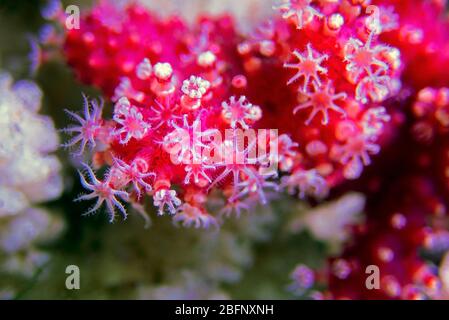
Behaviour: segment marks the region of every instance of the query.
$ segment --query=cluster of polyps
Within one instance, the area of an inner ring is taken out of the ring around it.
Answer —
[[[217,218],[208,213],[206,206],[212,191],[220,188],[227,199],[226,214],[232,207],[237,213],[253,204],[267,202],[266,189],[277,189],[277,185],[269,180],[277,175],[276,136],[260,129],[257,135],[250,129],[262,116],[261,108],[250,103],[239,91],[244,78],[239,72],[233,59],[237,54],[230,48],[238,39],[233,30],[232,21],[226,17],[215,20],[203,19],[196,30],[190,30],[174,18],[165,23],[137,5],[129,5],[121,17],[118,13],[113,26],[109,23],[114,16],[114,6],[107,11],[112,17],[102,17],[100,8],[96,8],[81,22],[81,30],[68,31],[65,49],[69,62],[74,66],[80,77],[100,86],[114,103],[113,119],[105,119],[102,115],[103,105],[97,101],[85,99],[84,115],[68,112],[78,123],[66,130],[74,135],[66,146],[75,147],[79,144],[78,154],[84,153],[88,145],[94,152],[92,160],[94,168],[109,167],[103,178],[99,179],[89,165],[83,164],[88,176],[81,175],[82,184],[90,193],[80,196],[79,200],[97,199],[89,214],[105,204],[113,222],[117,209],[126,218],[125,200],[141,210],[145,195],[151,195],[160,215],[167,213],[176,216],[175,220],[187,225],[208,227],[217,224]],[[158,30],[168,24],[176,25],[170,34]]]
[[[438,136],[447,133],[449,128],[449,88],[444,88],[446,87],[436,89],[427,87],[419,91],[412,107],[413,114],[416,119],[413,128],[413,132],[416,140],[426,143],[434,143]]]
[[[449,247],[447,230],[442,226],[442,222],[447,220],[445,209],[441,196],[433,185],[432,181],[427,177],[412,174],[399,178],[394,184],[388,183],[383,184],[382,188],[388,189],[387,194],[377,194],[368,199],[367,217],[365,222],[353,228],[352,234],[353,240],[348,243],[340,255],[330,259],[323,273],[317,272],[314,278],[326,283],[330,290],[321,298],[344,299],[440,299],[445,296],[441,280],[438,275],[438,267],[433,263],[429,263],[420,253],[436,257],[447,251]],[[374,290],[365,284],[370,274],[366,271],[369,266],[375,266],[380,271],[376,276],[377,285]]]
[[[151,194],[160,215],[165,213],[176,214],[178,222],[183,217],[184,224],[205,225],[216,224],[215,218],[208,215],[204,207],[206,196],[210,189],[220,184],[222,188],[232,187],[228,200],[233,203],[238,203],[249,197],[257,196],[262,203],[266,203],[265,188],[278,188],[274,183],[268,181],[270,177],[275,177],[277,172],[275,167],[271,170],[263,170],[268,161],[276,161],[276,154],[267,150],[275,150],[274,146],[270,147],[267,135],[249,136],[240,128],[235,125],[227,127],[227,120],[222,115],[229,105],[224,102],[225,107],[201,106],[194,110],[178,107],[176,114],[164,123],[160,123],[161,110],[181,105],[185,96],[183,88],[177,88],[163,97],[155,98],[155,103],[160,109],[135,105],[126,97],[122,97],[116,102],[112,120],[105,120],[102,116],[102,105],[94,100],[90,101],[85,97],[84,116],[69,112],[79,123],[65,130],[76,135],[66,145],[70,147],[80,144],[78,154],[83,153],[88,145],[95,151],[94,165],[98,167],[105,165],[111,166],[103,179],[98,179],[90,167],[84,163],[88,176],[88,180],[81,174],[82,185],[91,193],[80,196],[79,200],[96,199],[96,204],[87,213],[95,212],[105,202],[113,221],[117,208],[126,218],[126,211],[120,200],[135,202],[139,202],[144,194]],[[244,112],[232,117],[231,122],[241,122],[252,117]],[[186,198],[184,206],[177,192],[173,189],[173,185],[179,185]],[[244,100],[231,97],[231,104],[239,104]],[[249,142],[242,141],[245,136],[249,138]],[[265,138],[265,145],[260,143]],[[225,132],[223,140],[221,132]],[[204,130],[202,126],[210,128]]]
[[[292,0],[283,2],[274,8],[280,11],[281,17],[260,26],[248,40],[244,40],[238,47],[248,82],[245,93],[253,102],[261,106],[265,116],[261,122],[263,126],[279,128],[280,132],[290,135],[293,143],[298,145],[297,152],[290,155],[288,168],[284,183],[292,192],[297,188],[300,196],[322,196],[327,188],[335,186],[345,179],[355,179],[360,177],[364,167],[371,163],[370,157],[380,152],[379,139],[384,132],[384,125],[391,120],[383,104],[400,89],[400,59],[399,50],[379,42],[379,34],[394,27],[394,21],[386,21],[384,12],[391,12],[382,7],[376,8],[381,18],[376,20],[366,1],[298,1]],[[266,116],[267,112],[274,116]]]
[[[377,166],[358,187],[367,195],[366,221],[352,228],[352,240],[347,243],[342,253],[329,260],[325,272],[313,274],[319,283],[323,279],[330,289],[319,298],[350,299],[447,299],[449,293],[447,283],[447,262],[443,262],[439,269],[438,264],[449,251],[448,221],[449,151],[448,135],[449,121],[449,77],[442,72],[449,63],[446,49],[449,45],[449,37],[443,30],[447,29],[446,1],[398,0],[375,0],[371,2],[379,5],[382,28],[386,32],[381,34],[381,39],[398,47],[403,55],[403,71],[402,82],[407,94],[398,96],[395,103],[401,107],[403,131],[384,155],[385,164]],[[368,266],[379,267],[378,287],[373,289],[366,286]],[[370,121],[388,116],[383,108],[377,108],[364,119]],[[311,286],[301,279],[295,279],[296,286],[306,290]],[[378,125],[370,125],[374,131]]]
[[[433,0],[429,1],[417,0],[404,1],[396,0],[373,0],[373,4],[385,9],[381,10],[381,20],[391,27],[383,29],[386,31],[381,35],[381,39],[387,43],[396,47],[401,51],[401,57],[405,66],[403,74],[403,84],[412,86],[414,90],[419,90],[425,87],[432,86],[449,86],[449,80],[445,71],[449,67],[448,40],[448,32],[447,34],[448,23],[446,15],[447,9],[447,0]],[[388,24],[388,21],[395,21],[395,24]]]
[[[379,43],[378,36],[382,30],[390,30],[395,21],[373,20],[364,3],[346,1],[316,4],[312,1],[288,1],[277,8],[283,13],[283,17],[263,25],[248,39],[243,41],[235,32],[232,19],[226,16],[215,20],[206,17],[200,18],[193,29],[188,27],[177,17],[162,19],[135,3],[119,7],[102,0],[81,22],[81,28],[68,31],[64,48],[66,58],[82,81],[98,85],[115,104],[113,122],[98,118],[98,106],[83,119],[79,119],[80,125],[69,130],[86,136],[77,135],[69,144],[81,142],[81,152],[86,144],[98,147],[101,153],[95,155],[95,165],[112,164],[116,157],[131,166],[137,156],[147,162],[148,173],[154,173],[152,193],[157,194],[156,204],[162,213],[165,209],[174,214],[177,210],[179,196],[170,191],[173,185],[185,185],[185,189],[195,189],[197,193],[210,191],[207,184],[227,188],[232,185],[229,201],[237,208],[247,207],[240,202],[240,196],[255,194],[264,202],[263,186],[274,187],[248,165],[225,165],[211,161],[210,150],[217,150],[217,143],[208,140],[227,129],[249,129],[257,123],[257,127],[279,129],[281,135],[268,139],[268,146],[280,149],[275,159],[256,159],[261,162],[277,163],[287,175],[281,180],[286,189],[301,196],[325,197],[327,190],[345,179],[356,179],[371,162],[370,156],[380,152],[379,140],[390,117],[381,103],[398,90],[400,83],[398,79],[400,64],[398,50]],[[237,149],[237,144],[228,139],[218,144],[218,150]],[[200,127],[200,140],[190,135]],[[194,206],[205,207],[203,200]],[[240,156],[251,158],[248,151]]]

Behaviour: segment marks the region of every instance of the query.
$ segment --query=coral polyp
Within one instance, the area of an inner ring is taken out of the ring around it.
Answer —
[[[287,82],[287,85],[290,85],[301,77],[304,77],[302,92],[306,92],[310,84],[315,85],[321,86],[321,82],[320,80],[319,73],[323,74],[327,74],[327,69],[321,66],[321,64],[323,61],[328,59],[328,56],[315,53],[310,43],[307,46],[307,51],[302,54],[295,50],[292,54],[298,59],[298,63],[285,63],[284,66],[286,68],[297,69],[297,73]]]

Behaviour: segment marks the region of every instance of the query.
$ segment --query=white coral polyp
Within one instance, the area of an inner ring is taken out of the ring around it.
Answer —
[[[6,261],[0,261],[4,267],[13,260],[15,253],[23,252],[27,255],[38,252],[31,248],[33,242],[53,234],[60,228],[46,211],[33,208],[34,204],[58,198],[62,191],[62,180],[59,173],[61,165],[57,158],[49,153],[55,151],[59,144],[57,133],[50,118],[38,114],[42,93],[35,83],[28,81],[20,81],[14,84],[10,74],[0,74],[0,238],[0,251],[7,252]],[[20,268],[15,270],[20,272]]]

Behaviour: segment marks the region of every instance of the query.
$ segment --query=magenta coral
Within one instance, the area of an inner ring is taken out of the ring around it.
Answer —
[[[313,191],[332,188],[347,179],[356,179],[361,176],[364,166],[370,165],[372,156],[379,154],[383,140],[389,140],[383,127],[390,121],[389,111],[383,107],[392,105],[387,101],[401,89],[401,63],[399,50],[380,41],[379,34],[383,31],[379,21],[375,25],[369,6],[361,1],[297,1],[291,0],[277,7],[281,11],[282,16],[264,24],[248,39],[241,42],[238,48],[248,82],[244,92],[255,103],[261,106],[264,114],[260,124],[265,127],[279,128],[280,133],[289,135],[298,147],[290,157],[292,162],[286,172],[291,177],[283,179],[289,190],[298,186],[312,196],[321,196],[324,192]],[[312,173],[317,178],[298,181],[297,177],[306,176],[306,172]],[[309,189],[303,186],[308,180],[312,184]],[[305,192],[300,192],[301,197],[305,196]]]
[[[349,243],[341,256],[331,259],[324,274],[324,281],[329,284],[329,294],[331,298],[374,299],[444,299],[448,295],[444,291],[442,281],[438,276],[438,266],[426,259],[426,255],[440,256],[449,249],[447,234],[447,208],[448,204],[447,161],[447,123],[448,90],[445,86],[449,78],[442,71],[447,63],[447,55],[445,49],[449,43],[444,31],[448,24],[443,14],[445,1],[373,1],[380,6],[380,18],[388,27],[382,36],[383,40],[400,48],[403,57],[404,71],[402,78],[404,87],[395,104],[404,121],[401,135],[396,139],[386,155],[385,163],[379,165],[367,176],[361,189],[366,192],[370,199],[366,208],[367,220],[362,226],[355,228],[354,239]],[[364,270],[369,265],[379,266],[381,273],[380,290],[368,290],[364,285]],[[337,266],[343,264],[345,272],[341,273]]]
[[[318,273],[301,264],[292,274],[294,290],[305,291],[324,281],[330,289],[318,298],[374,298],[409,299],[442,297],[440,281],[430,263],[418,254],[420,250],[440,251],[449,249],[446,211],[449,181],[449,146],[447,139],[449,124],[449,56],[448,21],[444,16],[445,0],[424,0],[284,0],[274,5],[275,15],[246,36],[240,35],[231,16],[200,17],[192,27],[176,16],[162,18],[134,2],[121,7],[102,0],[82,16],[81,29],[67,30],[63,47],[64,57],[82,82],[97,86],[114,105],[112,118],[102,117],[103,104],[86,98],[83,116],[68,112],[78,123],[65,131],[74,135],[66,146],[79,145],[76,154],[86,153],[88,146],[93,152],[91,161],[94,168],[109,167],[102,179],[98,178],[89,165],[84,165],[89,177],[81,176],[83,184],[90,193],[80,196],[80,200],[97,199],[91,213],[106,203],[112,221],[118,209],[126,218],[125,201],[140,209],[145,194],[152,196],[159,215],[172,214],[175,221],[185,226],[206,227],[219,225],[219,217],[208,212],[208,201],[220,193],[227,199],[221,214],[239,213],[257,203],[265,204],[269,198],[266,192],[284,190],[303,199],[332,197],[349,189],[361,191],[367,196],[366,222],[352,228],[353,237],[341,254],[329,260],[326,268]],[[365,267],[377,264],[383,271],[380,290],[370,291],[364,285]],[[242,142],[239,134],[258,129],[257,142],[252,135]],[[59,20],[55,5],[46,15]],[[275,136],[263,128],[279,130]]]

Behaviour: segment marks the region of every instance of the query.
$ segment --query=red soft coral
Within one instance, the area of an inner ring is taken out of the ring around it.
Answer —
[[[264,113],[260,126],[280,129],[281,134],[287,134],[298,147],[289,157],[288,176],[284,178],[284,184],[291,190],[298,187],[302,196],[306,188],[311,196],[323,196],[326,189],[336,186],[345,180],[359,178],[365,166],[371,164],[371,157],[379,153],[384,140],[389,140],[387,126],[391,118],[386,107],[393,105],[386,101],[400,90],[401,63],[399,50],[379,41],[379,22],[375,23],[370,7],[359,1],[292,1],[279,6],[282,16],[260,26],[250,38],[239,45],[239,52],[242,57],[247,84],[243,91],[255,103],[261,106]],[[312,175],[316,178],[306,179],[302,177]],[[305,181],[311,183],[307,188]],[[394,121],[390,126],[397,125]]]
[[[176,221],[182,221],[184,225],[209,226],[218,224],[206,209],[206,195],[213,189],[222,189],[228,198],[228,205],[238,211],[254,203],[267,201],[264,190],[278,187],[268,180],[276,175],[276,170],[267,172],[262,169],[268,160],[277,161],[266,153],[270,148],[270,137],[265,135],[264,141],[241,142],[240,138],[262,117],[261,109],[239,94],[243,79],[239,68],[237,46],[240,38],[235,31],[233,20],[227,16],[215,18],[201,17],[194,28],[187,27],[179,18],[161,19],[135,3],[121,8],[103,1],[82,17],[81,30],[68,30],[64,47],[65,57],[83,82],[96,85],[115,103],[112,120],[103,119],[100,112],[86,113],[87,120],[71,113],[80,122],[80,126],[67,129],[78,134],[68,145],[81,142],[81,152],[87,143],[96,148],[93,160],[95,167],[110,166],[104,180],[115,190],[126,190],[134,206],[143,200],[142,193],[151,194],[159,214],[178,214]],[[111,221],[114,216],[110,209]]]

